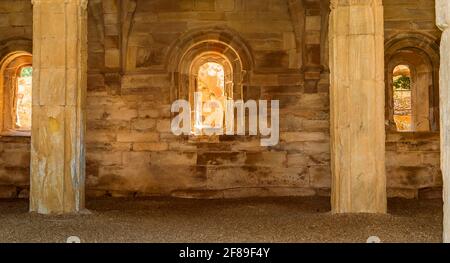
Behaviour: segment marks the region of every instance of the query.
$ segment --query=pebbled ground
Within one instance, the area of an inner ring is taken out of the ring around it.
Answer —
[[[377,236],[384,242],[442,242],[442,200],[406,200],[394,199],[389,201],[389,215],[330,215],[329,198],[274,198],[219,200],[199,200],[152,198],[151,199],[101,199],[87,201],[87,208],[91,211],[91,215],[47,216],[28,213],[28,204],[26,200],[0,200],[0,242],[65,242],[69,236],[79,236],[83,242],[295,242],[365,242],[369,236]]]

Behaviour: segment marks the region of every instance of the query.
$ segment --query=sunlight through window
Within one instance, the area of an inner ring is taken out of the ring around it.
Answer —
[[[196,123],[195,128],[199,130],[207,128],[212,128],[223,129],[223,111],[220,111],[216,108],[220,107],[225,108],[226,97],[225,94],[225,71],[223,66],[217,63],[211,62],[207,62],[200,67],[198,74],[197,87],[196,91],[202,94],[201,100],[202,100],[201,104],[202,110],[197,109],[195,116]]]
[[[16,121],[15,125],[18,130],[31,130],[31,122],[32,100],[32,67],[23,67],[20,72],[20,74],[17,80],[16,108]]]
[[[400,65],[394,68],[393,77],[393,87],[394,109],[394,119],[398,131],[412,131],[412,104],[411,81],[411,75],[410,68],[405,65]]]

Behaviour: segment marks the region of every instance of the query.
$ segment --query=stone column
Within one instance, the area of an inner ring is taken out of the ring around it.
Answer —
[[[331,83],[330,89],[331,111],[331,146],[332,168],[332,213],[386,213],[386,191],[385,160],[384,87],[384,40],[383,9],[381,0],[332,0],[329,31]]]
[[[45,214],[78,213],[84,209],[85,160],[84,138],[85,130],[85,103],[87,76],[87,0],[33,0],[33,98],[32,121],[31,170],[30,211]]]
[[[436,24],[443,32],[441,39],[440,52],[440,89],[440,118],[441,154],[441,168],[443,176],[443,196],[444,206],[443,235],[443,241],[446,243],[450,243],[450,207],[449,203],[450,199],[450,100],[450,36],[450,0],[436,0]]]

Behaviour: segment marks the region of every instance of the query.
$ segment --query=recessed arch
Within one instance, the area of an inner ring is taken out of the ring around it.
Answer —
[[[393,79],[393,87],[392,85],[393,93],[393,115],[396,126],[397,131],[405,132],[414,130],[414,117],[412,105],[412,97],[411,69],[409,65],[404,64],[400,64],[395,66],[392,73]]]
[[[179,64],[181,63],[184,57],[193,51],[197,50],[197,53],[201,53],[201,50],[217,51],[220,52],[228,57],[234,57],[234,60],[238,60],[243,70],[249,71],[254,68],[254,59],[248,44],[240,37],[238,33],[228,28],[222,27],[215,27],[211,28],[201,28],[190,31],[181,36],[173,43],[169,49],[167,57],[167,62],[166,64],[170,72],[176,72]]]
[[[201,135],[204,128],[213,129],[215,128],[219,131],[224,128],[224,115],[226,112],[226,101],[233,98],[234,89],[233,68],[232,63],[223,54],[212,51],[202,53],[192,60],[189,73],[189,99],[193,113],[194,126],[192,130],[194,134]],[[209,109],[206,111],[197,109],[198,106]],[[193,103],[200,98],[200,104]],[[201,94],[201,97],[195,97],[195,94]],[[217,111],[217,107],[221,107],[222,111]],[[203,123],[203,120],[209,120],[210,122]]]
[[[399,65],[407,65],[411,72],[411,82],[412,123],[413,126],[411,131],[422,132],[439,130],[439,46],[434,39],[426,35],[415,33],[401,33],[393,37],[385,42],[385,68],[386,90],[386,110],[385,112],[386,120],[389,130],[396,131],[397,127],[394,118],[394,107],[393,76],[394,69]]]
[[[173,75],[173,88],[171,91],[172,100],[183,99],[189,100],[190,96],[192,81],[191,77],[192,67],[198,59],[209,59],[221,60],[229,69],[231,75],[232,83],[230,86],[233,90],[228,94],[232,94],[232,98],[236,100],[244,98],[244,87],[249,81],[248,75],[253,69],[254,62],[249,49],[245,42],[235,33],[227,28],[218,28],[201,29],[190,32],[181,37],[171,46],[168,58],[168,71]]]
[[[33,44],[32,45],[32,40],[24,38],[11,38],[1,41],[0,42],[0,60],[4,59],[11,54],[17,52],[25,52],[31,54],[32,54]]]
[[[27,70],[27,74],[24,74],[24,69],[32,69],[32,57],[31,53],[24,51],[15,51],[6,55],[0,62],[0,132],[4,134],[9,134],[19,132],[31,132],[31,79],[32,70]]]

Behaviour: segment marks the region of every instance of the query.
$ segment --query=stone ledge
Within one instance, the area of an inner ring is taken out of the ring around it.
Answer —
[[[386,142],[391,142],[412,141],[420,141],[424,140],[433,141],[438,141],[440,140],[440,136],[439,132],[397,132],[387,131],[386,134]]]
[[[186,190],[174,191],[171,193],[171,197],[183,198],[200,199],[229,199],[238,198],[261,197],[282,197],[315,196],[317,192],[311,188],[269,187],[255,187],[253,188],[237,188],[217,190]]]
[[[271,188],[267,187],[257,187],[253,188],[240,188],[217,190],[176,190],[167,195],[161,194],[144,193],[129,191],[125,191],[103,190],[89,189],[85,192],[88,198],[128,198],[151,197],[161,197],[168,196],[176,198],[197,199],[225,199],[259,197],[296,197],[309,196],[330,197],[331,193],[329,188],[303,188],[275,187]],[[438,199],[442,199],[442,187],[433,187],[429,188],[416,189],[396,188],[387,188],[388,198],[417,199],[421,200]],[[29,198],[29,192],[28,187],[20,187],[8,185],[0,185],[0,199],[24,199]]]
[[[429,188],[419,189],[418,196],[419,199],[425,199],[423,200],[434,199],[438,199],[442,200],[443,196],[443,191],[442,187],[431,187],[433,188]]]
[[[0,136],[0,142],[11,142],[30,143],[31,141],[31,135],[29,132],[28,134],[24,133],[1,133]]]

